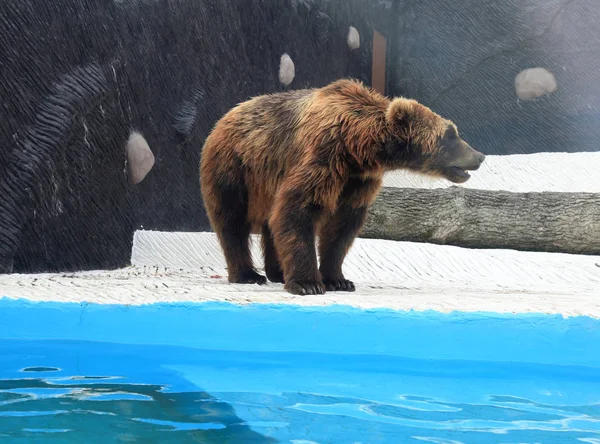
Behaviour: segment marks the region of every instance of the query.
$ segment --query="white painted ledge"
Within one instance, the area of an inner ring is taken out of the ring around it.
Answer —
[[[530,312],[600,317],[600,257],[549,253],[520,252],[507,250],[471,250],[458,247],[376,240],[358,239],[345,262],[345,274],[358,285],[355,293],[332,292],[316,296],[294,296],[284,292],[282,284],[254,285],[232,285],[227,283],[224,259],[213,233],[171,233],[142,231],[135,233],[131,267],[120,270],[57,274],[0,276],[0,295],[26,298],[39,301],[59,301],[134,304],[191,301],[228,301],[236,303],[278,303],[320,306],[334,304],[342,304],[364,308],[388,308],[404,310],[477,311],[508,313]],[[258,242],[254,242],[253,253],[260,259]]]
[[[472,173],[470,180],[460,186],[467,188],[496,191],[501,190],[515,192],[581,192],[600,193],[600,151],[591,153],[540,153],[525,155],[488,156],[479,170]],[[385,174],[383,183],[384,187],[412,188],[444,188],[455,185],[444,179],[433,179],[426,176],[406,171],[396,171]]]

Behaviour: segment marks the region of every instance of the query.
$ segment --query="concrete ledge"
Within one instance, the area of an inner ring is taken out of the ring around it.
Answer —
[[[37,301],[86,302],[135,305],[162,302],[190,302],[227,301],[239,304],[261,303],[311,306],[344,305],[362,308],[387,308],[401,310],[419,310],[512,313],[538,313],[600,317],[600,257],[549,253],[518,252],[507,250],[473,250],[446,246],[377,240],[358,239],[345,262],[345,273],[358,284],[356,293],[330,292],[323,296],[297,297],[284,292],[281,284],[269,284],[264,287],[228,284],[223,256],[213,233],[171,233],[140,231],[135,233],[131,267],[119,270],[58,274],[0,276],[0,295]],[[261,265],[258,242],[254,242],[253,253]]]

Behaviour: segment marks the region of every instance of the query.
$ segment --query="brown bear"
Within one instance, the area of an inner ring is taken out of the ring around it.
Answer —
[[[293,294],[323,294],[326,290],[354,291],[355,285],[342,274],[343,260],[364,223],[368,208],[378,193],[384,172],[403,168],[446,178],[455,183],[465,182],[471,176],[465,171],[478,169],[485,157],[460,138],[455,125],[416,101],[404,98],[389,99],[356,81],[343,79],[318,89],[308,89],[258,96],[236,106],[217,122],[204,144],[200,168],[201,190],[209,219],[223,249],[227,264],[229,282],[265,284],[267,280],[254,269],[249,248],[249,233],[261,233],[266,275],[270,281],[284,283],[286,290]],[[318,264],[315,243],[317,234],[320,268]]]

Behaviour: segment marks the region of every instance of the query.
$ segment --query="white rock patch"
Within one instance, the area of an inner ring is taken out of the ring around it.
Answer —
[[[280,81],[283,85],[288,86],[291,84],[294,79],[295,75],[295,67],[294,63],[291,58],[286,52],[281,57],[280,61],[279,78]]]
[[[126,151],[128,163],[129,179],[130,183],[137,184],[144,180],[144,179],[153,167],[155,162],[155,157],[146,140],[140,133],[134,131],[131,134],[127,142]]]
[[[350,25],[349,30],[347,37],[347,43],[351,51],[359,48],[360,46],[360,36],[358,31],[355,27],[351,26]]]
[[[515,78],[515,88],[517,96],[523,100],[532,100],[547,94],[550,94],[556,91],[557,87],[557,82],[553,73],[544,68],[539,67],[522,70]]]

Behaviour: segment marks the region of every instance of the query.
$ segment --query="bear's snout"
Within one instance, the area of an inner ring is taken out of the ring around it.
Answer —
[[[474,171],[478,169],[484,161],[486,157],[484,154],[474,149],[463,140],[460,147],[458,159],[455,159],[454,166],[458,167],[464,170],[470,171]]]
[[[486,157],[484,154],[479,152],[475,150],[473,150],[474,152],[472,157],[474,158],[474,159],[471,165],[467,165],[463,168],[466,170],[474,171],[479,169]]]
[[[444,177],[454,183],[465,183],[470,177],[468,171],[474,171],[480,168],[486,157],[484,154],[474,149],[464,141],[460,140],[451,146],[447,151],[447,155],[442,163],[440,167],[440,171]]]

